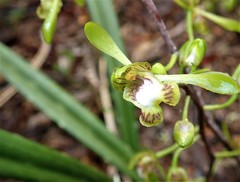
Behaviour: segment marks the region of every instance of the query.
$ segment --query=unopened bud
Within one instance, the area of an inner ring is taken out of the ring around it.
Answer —
[[[202,39],[198,38],[192,41],[188,41],[185,43],[183,45],[180,50],[179,62],[180,64],[181,65],[185,67],[190,67],[194,66],[197,67],[201,62],[205,54],[206,50],[206,42]]]
[[[184,148],[190,146],[192,144],[194,137],[194,128],[193,124],[186,119],[186,120],[177,121],[175,124],[173,133],[175,142],[181,147]]]
[[[163,65],[160,63],[156,63],[152,66],[151,71],[153,74],[162,74],[164,75],[167,74],[165,69]]]
[[[189,179],[187,179],[187,174],[185,170],[185,169],[178,167],[176,168],[171,168],[169,172],[168,173],[167,177],[167,181],[177,182],[178,181],[185,182]]]

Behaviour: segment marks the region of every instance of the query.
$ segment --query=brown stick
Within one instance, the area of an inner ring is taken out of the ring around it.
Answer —
[[[157,9],[153,1],[151,0],[142,0],[143,2],[146,6],[148,10],[152,16],[157,25],[158,28],[161,33],[162,36],[164,40],[167,45],[167,46],[171,53],[177,52],[177,48],[173,41],[172,40],[166,28],[166,26],[163,20],[162,21],[162,17],[159,14]]]

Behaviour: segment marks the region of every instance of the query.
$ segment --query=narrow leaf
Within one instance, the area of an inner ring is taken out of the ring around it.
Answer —
[[[0,44],[0,49],[1,67],[0,71],[6,79],[10,82],[24,95],[56,122],[59,126],[68,132],[90,148],[99,155],[105,159],[105,160],[114,164],[125,173],[133,177],[137,178],[135,174],[128,170],[126,166],[133,153],[133,151],[123,142],[114,136],[108,131],[106,129],[99,119],[86,108],[78,102],[55,83],[40,72],[35,70],[20,57],[2,44]]]
[[[31,164],[13,160],[0,156],[0,176],[3,178],[11,179],[15,179],[27,181],[37,181],[41,182],[42,181],[49,182],[53,181],[70,182],[77,182],[86,181],[76,178],[77,177],[72,177],[68,175],[59,173],[59,172],[48,170],[32,165]]]
[[[114,89],[111,89],[112,100],[114,105],[114,112],[117,123],[119,127],[119,134],[121,138],[124,142],[128,143],[134,151],[139,151],[140,148],[139,143],[139,139],[138,124],[136,115],[135,108],[132,104],[126,101],[122,97],[122,93],[118,92]],[[102,1],[96,0],[87,0],[86,2],[89,11],[94,22],[95,22],[102,26],[106,30],[110,33],[116,43],[123,52],[125,55],[126,53],[125,48],[122,40],[120,34],[120,29],[117,16],[114,7],[112,0],[106,0]],[[117,61],[112,57],[105,54],[103,55],[107,63],[107,67],[109,76],[110,77],[112,72],[114,68],[121,65],[121,63]]]
[[[83,164],[79,161],[67,155],[46,147],[42,145],[24,138],[16,134],[11,133],[0,129],[0,136],[1,140],[0,145],[1,150],[0,151],[0,156],[10,158],[15,160],[22,161],[22,163],[27,163],[45,168],[47,170],[54,170],[59,172],[63,174],[74,176],[78,178],[85,179],[91,181],[111,181],[108,177],[101,172],[89,166]],[[11,168],[5,170],[11,171]]]
[[[206,18],[210,20],[227,30],[236,32],[240,33],[240,22],[232,19],[223,17],[218,15],[216,15],[212,13],[207,12],[201,9],[197,8],[196,11],[196,12],[200,14]]]
[[[227,74],[218,72],[206,72],[208,73],[194,74],[189,74],[169,75],[155,75],[159,81],[176,82],[176,83],[189,84],[198,86],[215,93],[231,95],[236,94],[240,92],[240,87],[234,79]]]
[[[88,39],[96,48],[109,55],[113,57],[123,64],[124,65],[132,64],[131,63],[131,62],[123,53],[116,44],[108,33],[99,25],[93,22],[89,22],[85,25],[84,30],[86,35]]]

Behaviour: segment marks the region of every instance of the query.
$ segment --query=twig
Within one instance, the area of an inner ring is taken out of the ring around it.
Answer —
[[[157,25],[158,28],[161,33],[162,36],[165,42],[166,43],[168,48],[171,52],[172,53],[177,52],[177,48],[173,41],[172,40],[166,28],[166,26],[163,20],[162,21],[162,17],[159,14],[157,9],[153,1],[151,0],[142,0],[143,2],[146,6],[148,10],[152,16]]]
[[[108,130],[115,135],[117,135],[117,128],[116,124],[113,110],[109,91],[108,87],[109,85],[107,76],[106,71],[106,61],[105,61],[102,59],[100,59],[99,64],[99,77],[100,81],[99,88],[100,98],[103,109],[103,114],[105,123]]]
[[[119,134],[118,133],[116,123],[112,106],[111,99],[109,91],[109,85],[107,76],[106,72],[107,72],[106,66],[107,68],[106,60],[104,60],[101,58],[100,57],[99,64],[99,90],[100,98],[103,109],[103,114],[106,127],[109,131],[115,135]],[[113,178],[113,181],[120,181],[120,176],[116,167],[112,165],[108,165],[107,168],[107,174]]]

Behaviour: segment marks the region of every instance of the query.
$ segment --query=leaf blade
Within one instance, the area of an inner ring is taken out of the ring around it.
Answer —
[[[0,151],[0,156],[8,158],[15,161],[21,161],[24,163],[28,163],[33,165],[40,166],[46,170],[50,170],[57,171],[63,174],[65,173],[67,175],[89,180],[92,181],[111,181],[108,177],[101,172],[89,166],[83,164],[79,161],[65,154],[46,147],[42,145],[24,138],[19,135],[8,132],[0,129],[0,136],[1,140],[0,145],[1,150]]]
[[[85,34],[90,42],[98,49],[107,54],[111,56],[120,62],[124,65],[132,64],[131,63],[131,62],[122,52],[116,44],[108,33],[99,25],[93,22],[89,22],[85,24],[84,30]]]
[[[133,153],[127,144],[121,141],[110,133],[103,125],[100,120],[87,109],[68,94],[54,82],[49,79],[43,74],[40,72],[35,70],[20,57],[2,44],[0,44],[0,51],[1,65],[2,69],[0,71],[5,77],[9,81],[25,96],[55,121],[58,125],[87,146],[107,161],[116,165],[121,170],[134,178],[138,179],[135,173],[127,169],[127,164]]]

